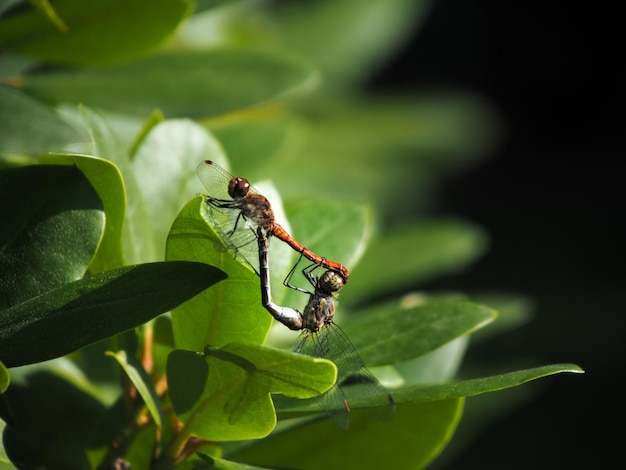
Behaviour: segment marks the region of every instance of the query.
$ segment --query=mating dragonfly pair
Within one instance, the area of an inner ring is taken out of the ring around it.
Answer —
[[[348,428],[350,416],[350,397],[357,396],[366,398],[369,412],[377,418],[391,417],[395,410],[395,403],[390,394],[368,370],[345,334],[333,321],[335,310],[334,297],[349,280],[349,271],[341,264],[319,256],[302,245],[277,223],[268,199],[252,188],[247,179],[234,176],[209,159],[199,164],[196,172],[209,193],[205,197],[206,202],[214,211],[213,218],[218,230],[232,251],[254,267],[246,252],[256,239],[262,303],[265,309],[278,321],[292,330],[304,330],[293,351],[312,356],[330,359],[337,365],[338,373],[336,384],[328,391],[316,398],[319,405],[342,428]],[[278,305],[272,301],[269,260],[269,239],[272,235],[286,243],[300,254],[298,261],[289,272],[283,283],[286,286],[309,295],[308,303],[302,311]],[[303,257],[312,262],[301,271],[314,290],[304,289],[291,284],[291,279]]]

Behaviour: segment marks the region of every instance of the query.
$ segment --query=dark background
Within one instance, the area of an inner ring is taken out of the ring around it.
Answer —
[[[473,353],[498,362],[532,356],[534,365],[573,362],[585,369],[585,375],[562,374],[543,379],[536,397],[497,419],[448,464],[453,468],[616,468],[621,460],[621,421],[625,418],[621,382],[626,311],[622,307],[625,225],[621,188],[623,179],[622,160],[624,156],[624,74],[619,64],[624,59],[621,15],[616,11],[598,11],[590,4],[563,2],[503,2],[438,0],[424,26],[414,35],[411,42],[372,83],[374,88],[412,90],[447,86],[478,92],[494,105],[503,118],[506,138],[485,163],[446,182],[438,212],[462,216],[485,227],[493,240],[489,254],[465,272],[426,286],[430,289],[450,288],[467,291],[492,289],[526,294],[536,301],[535,318],[524,326],[479,346]]]

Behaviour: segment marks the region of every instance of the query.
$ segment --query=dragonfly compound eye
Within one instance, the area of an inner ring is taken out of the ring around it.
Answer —
[[[228,190],[228,194],[233,198],[241,198],[245,197],[248,193],[250,188],[250,184],[248,180],[240,177],[230,179]]]

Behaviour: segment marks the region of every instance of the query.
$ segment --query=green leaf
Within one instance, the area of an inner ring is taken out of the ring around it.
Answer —
[[[99,245],[104,229],[104,213],[96,192],[76,166],[59,166],[37,165],[0,170],[0,218],[2,222],[0,233],[0,308],[9,307],[78,279],[84,275]]]
[[[228,274],[228,280],[172,311],[172,323],[176,346],[180,348],[199,352],[208,344],[219,346],[236,341],[258,344],[263,342],[273,319],[261,305],[260,280],[251,268],[244,264],[224,245],[222,240],[209,224],[203,215],[204,211],[208,211],[203,197],[197,196],[183,208],[172,226],[167,242],[166,260],[180,260],[199,261],[216,266]]]
[[[283,468],[328,469],[345,468],[346,462],[353,468],[423,468],[438,455],[450,439],[460,419],[463,402],[462,398],[435,402],[399,405],[393,420],[386,422],[371,421],[364,416],[355,414],[348,431],[344,431],[329,420],[322,420],[275,434],[233,455],[227,455],[230,459],[252,464]]]
[[[370,208],[364,204],[345,201],[340,201],[328,199],[302,199],[286,204],[286,212],[292,228],[292,235],[302,244],[320,256],[330,260],[338,262],[350,269],[359,261],[371,234],[373,219]],[[291,289],[285,289],[284,304],[296,307],[303,307],[307,298],[300,293]],[[292,283],[304,288],[311,290],[312,286],[297,271],[294,275]],[[277,242],[273,242],[270,252],[270,260],[274,255],[273,250]],[[276,295],[279,283],[273,281],[274,294]],[[351,292],[352,281],[349,281],[348,286],[343,292]],[[302,268],[309,264],[308,260],[303,260],[300,266]]]
[[[0,395],[4,393],[7,389],[10,383],[10,375],[8,370],[2,362],[0,362]]]
[[[184,0],[136,0],[130,3],[123,0],[94,0],[87,2],[80,0],[58,0],[53,3],[57,15],[67,27],[67,31],[62,31],[44,15],[34,9],[23,9],[15,14],[5,17],[0,25],[0,43],[4,48],[22,53],[49,62],[80,65],[101,65],[118,63],[136,58],[154,49],[168,37],[191,10],[191,3]]]
[[[261,467],[237,463],[200,453],[196,453],[202,461],[200,462],[194,462],[193,470],[252,470],[265,468],[266,467]]]
[[[361,299],[380,295],[393,289],[397,290],[410,287],[433,278],[462,270],[486,251],[487,239],[485,232],[476,225],[460,220],[449,219],[447,220],[426,220],[406,225],[377,237],[370,243],[361,263],[353,270],[353,280],[350,299]]]
[[[53,149],[59,150],[74,142],[82,140],[78,132],[62,119],[51,109],[19,91],[5,86],[0,86],[0,154],[36,154]]]
[[[278,19],[285,44],[302,54],[320,66],[328,78],[326,87],[333,89],[346,86],[346,82],[362,82],[396,50],[401,43],[406,41],[416,25],[421,22],[428,11],[431,2],[411,0],[343,0],[339,2],[331,0],[322,0],[314,2],[279,4]]]
[[[132,161],[132,171],[139,186],[151,229],[143,226],[143,232],[149,232],[158,247],[165,246],[168,233],[173,222],[180,210],[190,198],[202,190],[202,186],[196,174],[196,165],[205,159],[209,159],[220,162],[226,159],[218,142],[202,127],[187,119],[163,121],[152,128],[145,138],[139,145]]]
[[[0,359],[9,367],[42,361],[63,355],[88,344],[135,327],[179,305],[208,287],[223,279],[223,274],[215,268],[200,263],[180,262],[165,262],[131,266],[106,272],[68,284],[0,312]]]
[[[126,217],[122,230],[122,246],[125,263],[138,263],[158,260],[162,260],[162,252],[157,248],[157,244],[150,230],[145,229],[151,227],[151,221],[148,215],[142,195],[139,181],[135,176],[129,159],[128,150],[113,131],[107,119],[100,113],[80,105],[81,117],[90,137],[93,155],[109,160],[115,164],[121,172],[126,192]]]
[[[50,22],[61,32],[66,33],[69,31],[67,26],[58,15],[48,0],[29,0],[31,4],[47,17]]]
[[[157,106],[169,117],[195,117],[220,115],[282,99],[309,91],[317,82],[316,74],[308,65],[292,58],[241,49],[214,49],[207,51],[188,51],[166,52],[112,68],[49,72],[30,75],[24,78],[23,88],[27,93],[44,100],[54,102],[80,102],[86,105],[125,113],[147,115]]]
[[[160,401],[152,381],[139,361],[132,355],[129,356],[124,349],[115,353],[111,351],[105,353],[110,357],[114,358],[124,371],[141,396],[157,427],[160,429],[161,427],[163,412],[160,405]]]
[[[584,372],[578,365],[565,363],[542,366],[488,377],[458,381],[449,383],[426,385],[418,385],[393,391],[396,403],[414,403],[423,401],[440,400],[463,397],[468,397],[480,394],[497,391],[517,386],[533,380],[559,373],[580,373]]]
[[[179,350],[171,352],[168,362],[167,373],[171,400],[178,416],[184,424],[183,435],[193,434],[203,439],[216,441],[249,439],[264,437],[275,427],[276,418],[270,393],[278,393],[301,398],[308,398],[319,394],[330,388],[336,380],[336,367],[329,361],[255,345],[232,343],[220,348],[206,347],[204,357],[192,352]]]
[[[365,312],[345,323],[343,328],[364,361],[369,366],[393,364],[414,358],[435,350],[460,336],[467,335],[493,321],[497,314],[490,308],[464,300],[453,299],[449,300],[434,300],[422,305],[406,308],[400,305],[395,306],[385,305],[369,312]]]
[[[95,257],[90,266],[90,272],[95,273],[123,266],[123,260],[121,242],[126,204],[124,182],[118,168],[112,163],[106,160],[86,155],[51,153],[41,158],[40,162],[64,165],[75,165],[86,177],[94,188],[102,202],[106,217],[106,224],[103,238]]]
[[[55,364],[49,363],[40,367],[15,369],[16,378],[7,391],[6,395],[15,419],[11,426],[5,428],[3,434],[3,443],[13,462],[19,462],[20,468],[55,468],[59,469],[80,468],[89,468],[86,451],[93,443],[94,435],[102,424],[108,408],[76,382],[77,370],[56,371]],[[23,375],[22,381],[17,379],[17,375]]]

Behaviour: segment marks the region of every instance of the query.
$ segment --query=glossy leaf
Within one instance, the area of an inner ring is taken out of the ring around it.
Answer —
[[[487,237],[483,230],[473,224],[460,220],[450,219],[446,220],[426,220],[406,225],[393,231],[379,235],[369,245],[361,263],[355,269],[353,275],[354,281],[351,285],[351,296],[348,300],[371,297],[390,291],[411,288],[430,279],[449,273],[459,271],[475,260],[485,252],[487,245]]]
[[[24,78],[23,89],[33,96],[51,102],[81,102],[87,105],[124,113],[147,115],[157,106],[169,117],[195,117],[220,115],[259,105],[309,91],[317,83],[317,76],[310,66],[293,58],[240,49],[214,49],[207,51],[187,51],[165,52],[124,65],[105,69],[88,69],[50,72],[30,75]]]
[[[121,246],[126,204],[124,182],[118,168],[112,163],[106,160],[86,155],[50,153],[39,160],[43,163],[51,163],[65,165],[74,165],[81,170],[95,190],[102,202],[106,218],[106,223],[103,238],[95,257],[90,266],[90,272],[95,273],[123,266],[122,248]]]
[[[322,420],[295,428],[290,428],[285,432],[277,433],[262,441],[228,457],[234,460],[259,465],[288,468],[316,469],[320,468],[333,469],[345,468],[346,462],[355,468],[423,468],[438,455],[451,437],[461,416],[463,399],[451,399],[443,401],[425,403],[400,405],[393,419],[388,422],[373,421],[362,415],[355,416],[348,431],[344,431],[329,420]],[[305,451],[307,458],[302,458]]]
[[[0,312],[0,359],[10,367],[42,361],[63,355],[93,342],[135,327],[179,305],[208,287],[223,279],[223,273],[215,268],[200,263],[178,262],[167,262],[131,266],[98,274],[69,284],[13,306]]]
[[[173,406],[184,425],[183,434],[192,434],[203,439],[216,441],[250,439],[266,436],[275,426],[276,418],[270,393],[278,393],[301,398],[307,398],[320,394],[332,386],[336,379],[336,367],[329,361],[260,346],[236,343],[231,343],[220,348],[206,348],[203,357],[194,352],[177,350],[170,354],[167,371],[169,389]]]
[[[131,382],[135,387],[142,398],[158,429],[161,427],[163,412],[161,408],[161,404],[153,383],[140,362],[133,356],[129,356],[124,350],[116,352],[107,352],[107,355],[115,359],[124,371]]]
[[[104,229],[104,214],[101,203],[96,193],[80,170],[74,166],[59,166],[38,165],[0,170],[0,218],[2,222],[0,233],[0,308],[7,308],[81,278],[85,273],[99,245]]]
[[[261,467],[233,462],[215,457],[209,456],[201,453],[197,453],[201,460],[194,462],[194,470],[258,470],[266,467]]]
[[[36,154],[52,149],[61,150],[69,144],[81,139],[79,134],[53,110],[18,90],[0,85],[0,155],[15,154]]]
[[[112,64],[136,58],[147,53],[165,40],[190,11],[191,3],[185,0],[137,0],[130,3],[120,0],[93,0],[89,2],[78,0],[59,0],[54,2],[54,9],[58,17],[66,26],[67,30],[63,30],[35,9],[23,9],[13,15],[5,17],[0,27],[0,43],[4,48],[19,52],[49,62],[79,65],[97,65]]]

